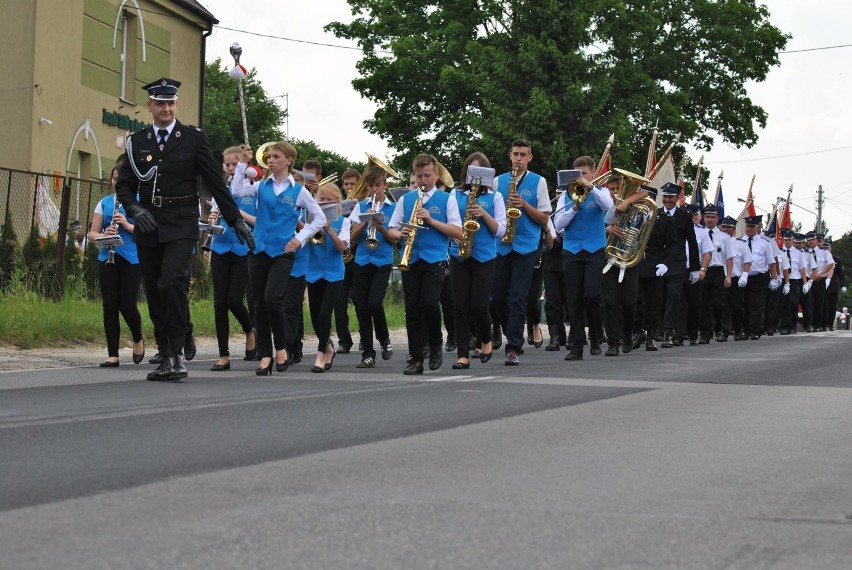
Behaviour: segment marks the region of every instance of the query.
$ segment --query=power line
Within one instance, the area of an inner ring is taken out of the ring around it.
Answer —
[[[844,48],[848,47],[852,47],[852,44],[841,44],[843,45],[825,46],[821,47],[809,48],[794,50],[781,51],[779,54],[788,54],[809,52],[826,50]]]
[[[759,161],[769,160],[802,156],[842,150],[852,149],[852,145],[848,146],[838,147],[833,148],[783,155],[766,157],[721,161],[713,161],[712,164],[722,164],[737,163]]]
[[[361,51],[361,48],[357,46],[349,46],[312,41],[260,33],[232,28],[219,25],[216,25],[215,28],[260,37],[279,40],[318,46]],[[375,53],[380,53],[391,54],[391,51],[380,50],[376,50]]]

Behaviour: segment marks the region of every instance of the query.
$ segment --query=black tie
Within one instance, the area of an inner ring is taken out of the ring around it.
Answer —
[[[752,251],[752,237],[749,237],[748,242],[748,246],[751,253]]]
[[[666,212],[669,217],[672,217],[672,212],[667,210]]]
[[[791,254],[789,249],[787,249],[786,252],[788,259],[788,263],[789,261],[791,265]]]
[[[712,243],[714,243],[713,236],[713,231],[711,228],[708,232],[710,238]]]
[[[162,151],[164,147],[166,140],[167,135],[168,137],[168,130],[166,129],[160,129],[156,132],[158,133],[159,141],[159,147],[160,151]]]

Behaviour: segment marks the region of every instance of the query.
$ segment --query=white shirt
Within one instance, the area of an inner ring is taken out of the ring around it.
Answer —
[[[707,230],[702,226],[694,225],[694,229],[698,246],[699,254],[699,264],[703,263],[703,256],[707,253],[711,253],[715,250],[713,244],[710,240]],[[688,242],[684,241],[684,246],[686,253],[686,267],[690,267],[690,260]]]
[[[554,217],[554,225],[557,232],[563,234],[565,229],[575,217],[579,211],[573,208],[573,202],[566,207],[567,201],[571,200],[567,197],[567,193],[563,193],[557,202],[556,214]],[[605,212],[605,222],[610,209],[614,209],[614,203],[610,192],[608,189],[600,187],[593,187],[587,200],[592,197],[599,209]]]
[[[787,258],[789,254],[790,275],[790,279],[802,280],[802,270],[805,270],[807,278],[807,261],[803,252],[793,246],[789,250],[785,248],[781,253],[782,258]]]
[[[446,223],[461,227],[461,220],[459,212],[458,204],[454,196],[450,193],[446,209],[447,219]],[[402,227],[400,225],[403,221],[407,222],[409,220],[403,220],[404,212],[403,199],[400,199],[397,203],[389,224],[390,228],[399,229]],[[422,204],[424,208],[428,202],[435,193],[439,191],[434,187],[424,194]]]
[[[732,238],[717,227],[712,229],[706,229],[708,239],[713,247],[711,259],[710,263],[710,267],[726,267],[726,262],[728,258],[728,243]],[[712,237],[710,233],[712,230]],[[724,271],[727,273],[727,269]]]
[[[728,247],[726,253],[726,259],[733,259],[731,278],[737,278],[741,276],[743,272],[744,263],[752,263],[752,255],[747,246],[747,244],[739,239],[730,238],[728,242]]]
[[[816,255],[815,254],[816,267],[819,272],[827,273],[827,270],[831,268],[829,267],[834,265],[834,260],[832,255],[828,251],[818,247],[814,250]]]
[[[176,118],[165,128],[167,132],[165,139],[163,142],[167,141],[176,125]],[[160,143],[158,131],[162,128],[152,124],[152,128],[155,139],[155,142]]]
[[[739,238],[752,253],[752,264],[748,273],[750,276],[765,273],[769,270],[769,266],[775,262],[773,250],[771,243],[760,234],[751,238],[751,248],[748,247],[750,238],[746,235]]]

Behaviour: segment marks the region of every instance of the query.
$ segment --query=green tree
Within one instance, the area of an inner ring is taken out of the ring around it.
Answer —
[[[220,155],[225,148],[242,143],[244,139],[238,91],[237,81],[229,77],[228,70],[223,65],[220,58],[206,64],[205,85],[204,129],[215,155]],[[273,98],[269,97],[256,77],[256,70],[252,69],[243,81],[244,98],[246,106],[247,125],[250,144],[255,148],[264,142],[285,139],[280,127],[287,114]]]
[[[349,168],[357,168],[362,174],[366,163],[353,163],[348,159],[332,151],[322,149],[314,142],[295,139],[289,141],[297,151],[297,162],[296,166],[300,169],[305,160],[311,159],[318,160],[323,168],[323,177],[336,173],[340,176]]]
[[[449,0],[438,3],[421,0],[348,0],[355,17],[351,23],[332,22],[327,29],[362,46],[363,55],[357,66],[360,76],[352,82],[357,91],[380,106],[373,117],[364,124],[370,132],[386,138],[401,154],[395,164],[402,167],[416,152],[436,152],[451,170],[472,150],[483,149],[499,169],[507,166],[510,140],[521,137],[531,140],[535,157],[531,167],[547,174],[568,165],[579,154],[599,156],[609,133],[615,132],[614,164],[638,170],[644,165],[648,138],[653,124],[660,124],[660,140],[667,144],[677,132],[700,148],[710,149],[714,142],[711,130],[736,146],[753,146],[757,140],[756,128],[765,126],[767,114],[746,95],[746,82],[763,80],[790,38],[768,22],[768,9],[750,0],[735,2],[695,0]]]

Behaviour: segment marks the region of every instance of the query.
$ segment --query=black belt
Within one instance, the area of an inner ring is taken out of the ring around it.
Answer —
[[[145,197],[140,196],[142,203],[149,203],[155,207],[170,206],[187,205],[198,204],[198,195],[191,195],[172,197],[166,197],[158,195],[151,196]]]

